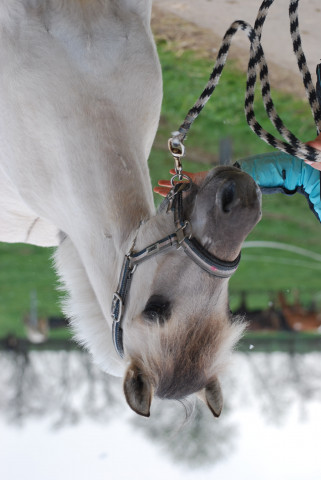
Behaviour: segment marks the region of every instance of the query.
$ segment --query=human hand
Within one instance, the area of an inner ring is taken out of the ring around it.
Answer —
[[[171,182],[170,180],[159,180],[158,183],[159,186],[154,187],[153,191],[158,194],[164,197],[166,197],[172,187]],[[182,173],[186,175],[191,178],[194,183],[201,183],[201,181],[205,178],[209,171],[205,171],[194,173],[183,171]],[[176,173],[174,169],[171,169],[170,172],[173,176]]]
[[[306,143],[306,144],[313,147],[314,148],[321,151],[321,132],[316,138],[315,140]],[[318,170],[321,171],[321,163],[317,162],[309,161],[310,160],[305,160],[305,163],[309,165],[313,168]]]

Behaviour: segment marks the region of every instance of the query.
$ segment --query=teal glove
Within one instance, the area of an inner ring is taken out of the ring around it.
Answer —
[[[261,188],[262,193],[284,193],[290,195],[296,193],[300,193],[306,196],[311,209],[321,223],[320,173],[321,172],[304,163],[301,159],[281,152],[275,153],[265,154],[248,157],[237,162],[238,166],[252,177]]]

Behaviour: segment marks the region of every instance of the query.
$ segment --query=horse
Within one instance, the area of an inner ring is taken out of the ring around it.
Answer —
[[[278,292],[278,299],[285,322],[287,326],[290,331],[298,332],[303,331],[320,331],[321,327],[321,313],[312,306],[310,310],[303,307],[298,297],[295,299],[295,303],[292,305],[289,304],[284,293],[285,292]]]
[[[260,331],[271,330],[288,330],[288,328],[283,315],[282,312],[275,308],[273,301],[265,310],[256,309],[254,310],[250,310],[247,305],[246,292],[242,291],[241,294],[241,302],[239,306],[233,313],[241,316],[246,317],[247,325],[248,330]]]
[[[162,98],[162,82],[161,69],[150,26],[151,0],[16,0],[0,2],[0,187],[0,240],[8,242],[20,242],[57,247],[54,259],[56,271],[68,295],[63,304],[63,311],[69,319],[77,341],[90,351],[94,360],[105,372],[124,377],[123,389],[128,405],[138,414],[149,417],[152,398],[180,399],[196,393],[218,418],[224,402],[219,379],[229,360],[232,349],[243,333],[245,323],[230,313],[228,302],[228,281],[238,264],[242,242],[262,216],[260,191],[252,178],[235,167],[221,166],[212,170],[200,184],[194,183],[175,191],[168,207],[159,212],[155,211],[147,161],[158,125]],[[120,294],[125,281],[126,291]]]

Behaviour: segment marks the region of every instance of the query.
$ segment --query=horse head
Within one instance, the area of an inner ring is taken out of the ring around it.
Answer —
[[[204,400],[214,415],[219,417],[222,407],[222,394],[218,378],[227,363],[232,349],[244,331],[244,325],[239,318],[233,318],[229,308],[227,291],[229,275],[216,275],[204,270],[184,252],[182,247],[154,257],[137,268],[137,279],[133,283],[132,297],[136,299],[124,323],[124,342],[125,358],[129,366],[125,375],[124,390],[128,404],[137,413],[148,416],[153,395],[168,399],[181,399],[195,393]],[[189,223],[189,234],[200,244],[200,248],[221,261],[223,266],[232,264],[239,257],[242,242],[261,217],[261,195],[258,187],[251,177],[234,167],[217,167],[210,172],[200,185],[193,184],[183,198],[183,216]],[[169,235],[174,227],[173,212],[158,214],[143,225],[138,235],[135,249],[143,248],[146,242],[152,242],[160,235]]]

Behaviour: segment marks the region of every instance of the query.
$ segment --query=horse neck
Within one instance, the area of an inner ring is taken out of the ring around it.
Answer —
[[[122,374],[120,362],[112,344],[110,311],[113,291],[116,291],[123,260],[133,242],[140,222],[151,216],[154,211],[153,198],[147,163],[147,159],[154,131],[147,136],[138,138],[127,128],[125,123],[114,122],[108,124],[108,133],[100,136],[101,141],[89,160],[82,156],[84,164],[82,170],[88,172],[84,183],[80,177],[77,184],[76,173],[67,180],[73,182],[70,194],[68,189],[64,190],[65,214],[59,197],[59,216],[63,224],[61,228],[68,236],[59,248],[55,259],[58,272],[69,294],[64,313],[70,318],[74,318],[76,337],[81,343],[88,344],[98,363],[111,373],[118,375]]]
[[[108,159],[109,170],[108,175],[103,183],[105,187],[97,189],[97,185],[89,190],[96,191],[93,201],[86,202],[86,222],[81,221],[73,231],[67,233],[78,251],[98,301],[105,317],[109,319],[110,301],[106,302],[106,296],[110,300],[112,292],[116,289],[119,274],[124,256],[130,249],[140,223],[150,217],[154,211],[152,190],[146,161],[140,163],[139,158],[143,158],[141,154],[137,153],[132,148],[132,152],[118,152],[113,159]],[[106,175],[103,170],[101,176]]]

